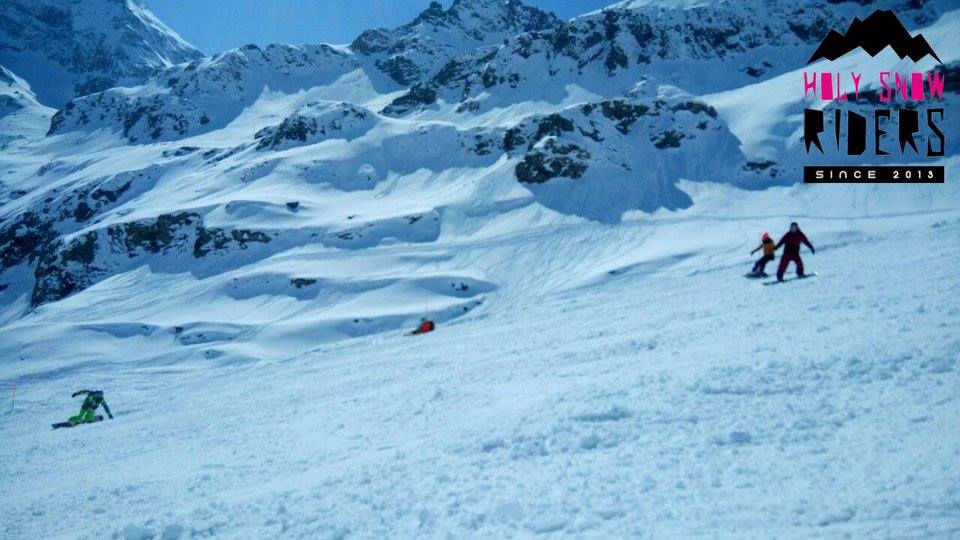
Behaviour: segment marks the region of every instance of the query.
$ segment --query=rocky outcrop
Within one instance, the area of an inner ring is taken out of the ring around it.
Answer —
[[[35,269],[35,284],[30,302],[35,306],[60,300],[73,293],[84,289],[112,274],[132,266],[140,258],[151,255],[179,258],[193,257],[198,260],[212,254],[247,249],[251,246],[268,244],[273,238],[265,232],[240,229],[227,229],[206,227],[201,216],[194,212],[179,212],[170,214],[164,214],[152,219],[138,220],[85,232],[55,243],[52,247],[41,251]]]
[[[255,136],[258,150],[276,150],[289,148],[295,146],[308,145],[329,138],[351,139],[363,134],[375,124],[375,115],[367,109],[345,102],[316,102],[305,105],[284,119],[280,124],[260,130]]]
[[[673,97],[658,96],[607,100],[571,107],[549,115],[533,116],[505,132],[503,146],[509,155],[520,157],[514,171],[518,181],[527,186],[544,205],[564,213],[572,213],[600,221],[617,222],[625,211],[633,209],[677,208],[687,206],[691,200],[675,186],[679,179],[735,181],[743,162],[736,139],[728,130],[712,107],[689,96],[670,91]]]

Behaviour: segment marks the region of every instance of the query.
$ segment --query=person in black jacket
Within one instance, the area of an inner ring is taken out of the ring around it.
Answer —
[[[800,249],[801,245],[806,245],[811,251],[811,253],[815,253],[815,249],[801,230],[796,222],[790,224],[790,230],[783,236],[777,244],[775,248],[785,247],[780,261],[777,273],[777,277],[778,281],[782,281],[785,272],[790,262],[795,262],[798,277],[804,277],[804,266],[800,254]]]

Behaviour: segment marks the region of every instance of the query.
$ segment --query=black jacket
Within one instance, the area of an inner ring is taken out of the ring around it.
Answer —
[[[814,248],[802,231],[798,231],[796,232],[790,231],[783,236],[776,246],[777,248],[784,247],[783,255],[799,255],[801,244],[806,245],[812,252],[816,252]]]

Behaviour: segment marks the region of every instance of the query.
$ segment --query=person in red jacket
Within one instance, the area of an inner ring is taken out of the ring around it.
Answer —
[[[800,249],[801,245],[806,245],[811,251],[811,253],[815,253],[815,249],[801,230],[796,222],[790,224],[790,230],[782,237],[775,248],[785,247],[780,261],[777,273],[777,280],[782,281],[789,262],[795,262],[798,277],[804,277],[804,266],[800,254]]]
[[[432,321],[425,318],[421,318],[421,323],[416,330],[411,333],[411,335],[417,335],[431,332],[435,330],[435,323]]]

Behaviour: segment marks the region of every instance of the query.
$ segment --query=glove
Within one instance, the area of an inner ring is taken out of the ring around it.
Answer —
[[[72,399],[73,398],[77,397],[80,393],[81,392],[75,392],[71,394]]]
[[[816,253],[816,250],[813,248],[811,248],[811,253],[814,254]]]
[[[108,416],[110,420],[114,419],[114,416],[112,414],[108,413]]]

